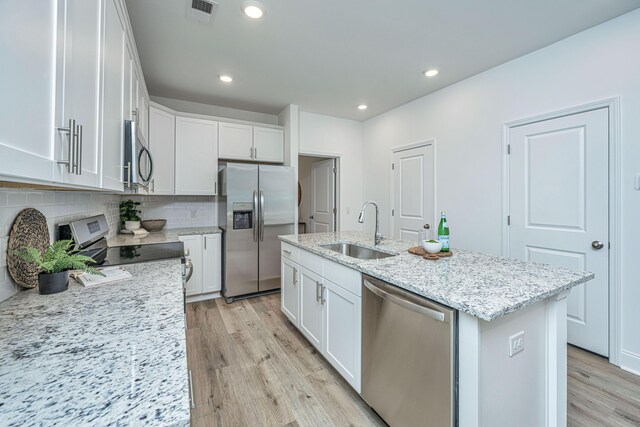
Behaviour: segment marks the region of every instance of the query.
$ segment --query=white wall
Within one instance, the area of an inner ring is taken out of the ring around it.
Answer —
[[[236,109],[176,99],[156,96],[151,96],[151,100],[174,110],[187,113],[207,115],[225,118],[249,121],[275,125],[278,125],[278,116],[269,114]]]
[[[338,118],[300,111],[299,116],[299,155],[317,154],[340,158],[339,176],[339,218],[340,230],[362,230],[361,224],[357,223],[357,215],[363,202],[363,167],[365,159],[363,159],[362,130],[362,123],[357,121]]]
[[[0,190],[0,302],[17,293],[20,288],[13,282],[6,267],[6,256],[9,234],[15,218],[19,212],[26,208],[36,208],[46,217],[51,241],[53,242],[57,236],[57,225],[63,223],[80,218],[104,213],[111,231],[108,237],[112,237],[118,231],[120,196],[97,193],[80,192],[17,190]]]
[[[391,148],[430,139],[436,139],[437,196],[436,202],[438,209],[447,211],[453,246],[495,254],[501,254],[501,161],[502,125],[507,122],[619,96],[621,108],[622,170],[622,293],[622,365],[640,372],[640,336],[636,326],[640,321],[640,264],[636,261],[640,250],[640,191],[634,190],[634,175],[640,172],[640,9],[550,46],[507,63],[380,115],[364,123],[363,136],[366,167],[364,171],[364,197],[380,201],[387,216],[389,211],[389,153]],[[383,220],[383,232],[389,233],[389,220]]]

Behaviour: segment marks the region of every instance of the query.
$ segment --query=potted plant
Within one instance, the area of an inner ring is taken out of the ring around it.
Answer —
[[[130,199],[120,203],[120,217],[125,229],[131,231],[140,229],[140,223],[141,219],[139,215],[142,212],[136,208],[140,205],[140,202],[135,202]]]
[[[34,264],[40,271],[38,278],[38,288],[40,294],[52,294],[61,292],[67,290],[69,281],[69,270],[80,270],[92,274],[103,275],[100,271],[87,265],[87,264],[96,262],[90,257],[82,255],[71,249],[73,242],[72,240],[61,240],[54,243],[42,253],[38,249],[31,247],[26,248],[22,250],[13,252],[17,256],[29,263]]]

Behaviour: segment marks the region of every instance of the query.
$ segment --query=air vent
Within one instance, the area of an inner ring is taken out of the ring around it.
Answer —
[[[187,19],[192,21],[201,23],[205,24],[211,22],[213,17],[214,17],[219,4],[211,0],[187,0]]]

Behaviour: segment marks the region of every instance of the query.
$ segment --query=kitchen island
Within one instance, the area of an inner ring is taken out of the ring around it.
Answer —
[[[380,259],[359,259],[340,253],[323,246],[336,243],[349,243],[374,249],[372,236],[358,232],[337,232],[280,237],[282,244],[282,309],[287,316],[356,390],[360,392],[360,359],[362,274],[369,276],[456,310],[457,316],[456,352],[457,380],[457,415],[460,426],[500,426],[504,425],[561,426],[566,425],[566,298],[571,288],[592,279],[593,274],[455,249],[453,257],[430,261],[406,252],[415,242],[387,239],[374,248],[391,256]],[[310,321],[303,316],[312,313],[313,296],[305,302],[305,280],[309,277],[319,285],[320,303],[324,304],[333,290],[344,295],[343,307],[347,307],[346,300],[351,302],[349,310],[342,310],[339,328],[329,329],[336,323],[329,308],[321,308],[319,333],[314,333],[314,320]],[[524,335],[519,344],[520,350],[513,352],[511,341],[520,334]],[[343,334],[331,344],[329,337]],[[295,307],[296,292],[298,303]]]
[[[71,280],[68,291],[52,295],[39,295],[35,289],[21,292],[0,304],[0,356],[3,363],[0,369],[0,421],[4,425],[188,425],[190,413],[181,264],[179,259],[126,265],[133,278],[119,282],[86,288]]]

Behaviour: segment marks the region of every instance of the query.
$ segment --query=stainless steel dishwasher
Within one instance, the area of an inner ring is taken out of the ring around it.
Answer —
[[[423,298],[371,277],[363,275],[362,362],[362,397],[391,427],[418,426],[440,427],[457,425],[457,311]]]

